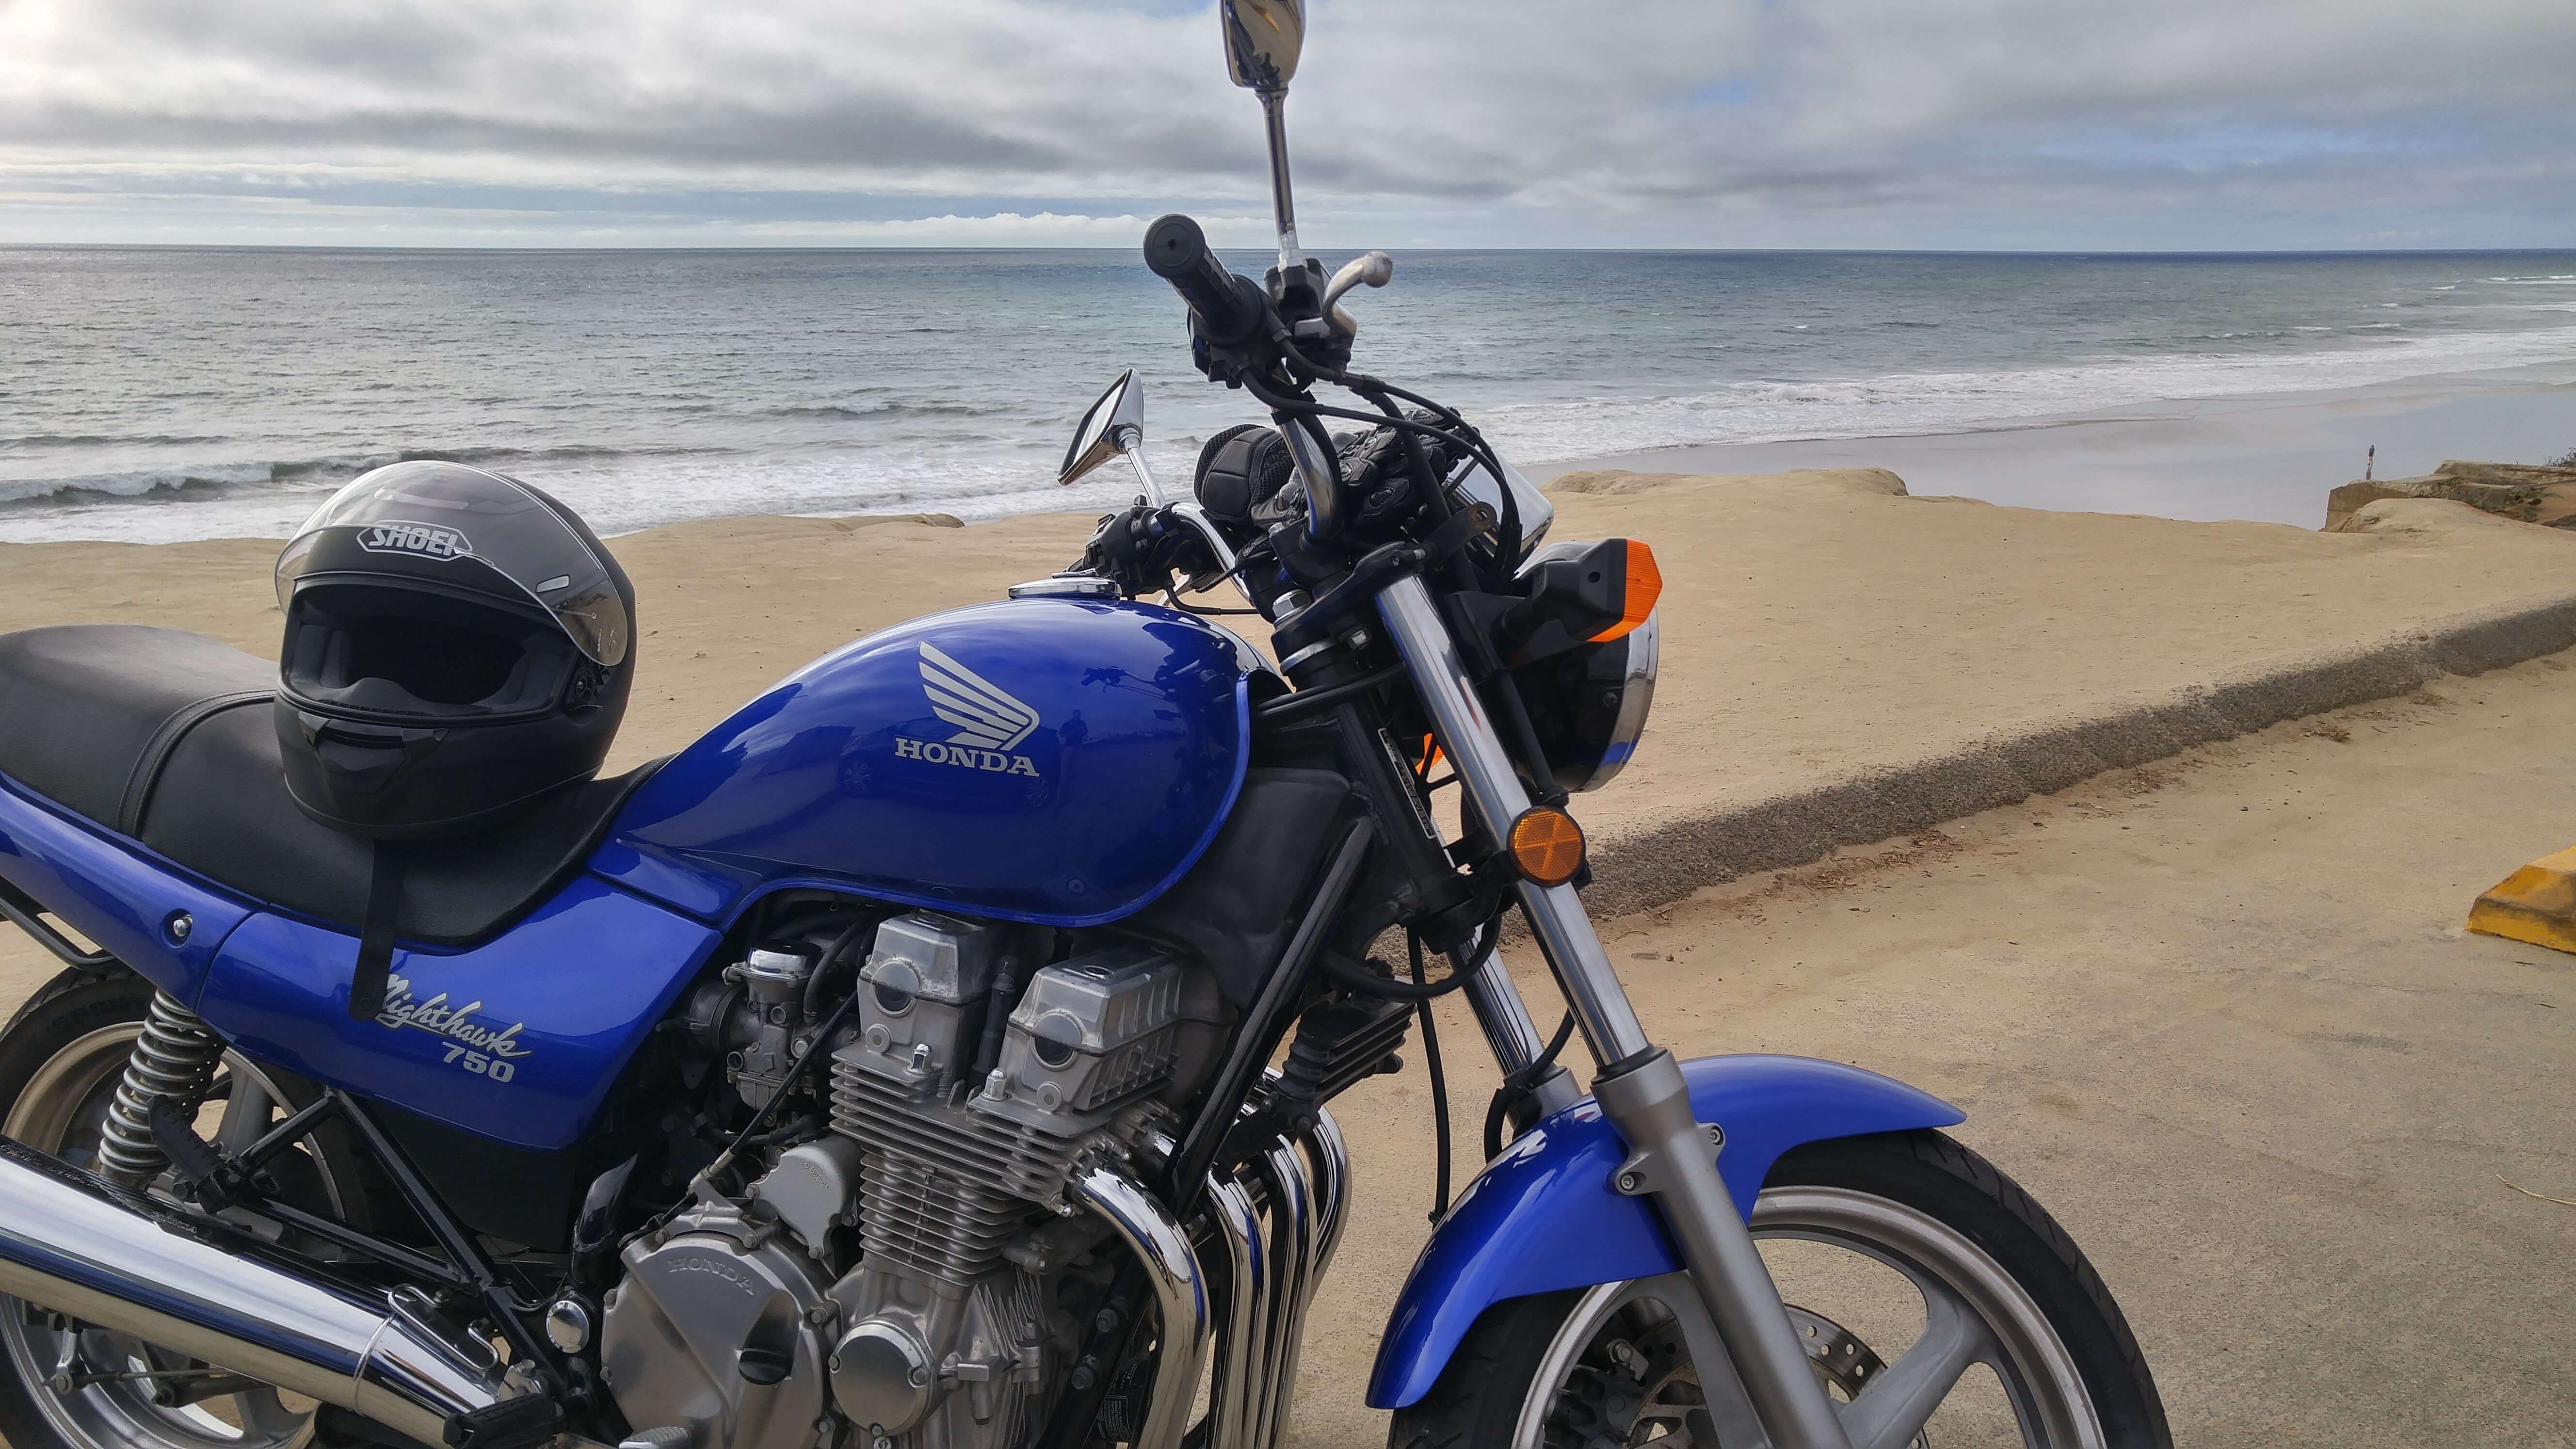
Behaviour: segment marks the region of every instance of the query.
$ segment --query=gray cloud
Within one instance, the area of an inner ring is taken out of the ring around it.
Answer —
[[[2476,0],[2439,7],[2368,0],[2173,0],[2119,7],[2035,0],[1735,0],[1626,4],[1321,0],[1291,110],[1307,231],[1320,242],[1756,245],[2563,245],[2576,218],[2576,126],[2565,97],[2576,63],[2576,8],[2558,0]],[[1207,7],[1078,6],[1058,0],[950,0],[935,6],[826,0],[226,0],[15,0],[0,19],[0,239],[409,240],[1107,240],[1168,204],[1213,211],[1249,241],[1263,205],[1257,115],[1224,81]]]

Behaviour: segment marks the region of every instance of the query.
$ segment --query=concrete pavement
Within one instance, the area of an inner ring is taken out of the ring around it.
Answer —
[[[1956,1134],[2031,1189],[2096,1263],[2138,1331],[2183,1445],[2576,1445],[2576,1210],[2515,1189],[2576,1200],[2576,957],[2462,931],[2469,901],[2508,870],[2576,840],[2576,656],[2562,654],[2397,700],[2298,721],[1810,867],[1732,882],[1664,910],[1605,922],[1605,934],[1650,1027],[1687,1052],[1786,1051],[1854,1061],[1943,1094],[1970,1114]],[[1315,1448],[1383,1441],[1381,1419],[1357,1403],[1387,1303],[1421,1239],[1430,1189],[1427,1095],[1419,1068],[1359,1087],[1336,1108],[1352,1139],[1363,1206],[1316,1310],[1295,1442]],[[1492,1080],[1470,1019],[1445,1013],[1459,1142],[1472,1143]],[[1543,979],[1524,971],[1523,989],[1543,1017],[1556,1010]]]

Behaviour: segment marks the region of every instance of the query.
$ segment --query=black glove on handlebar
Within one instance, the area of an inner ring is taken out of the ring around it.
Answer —
[[[1336,441],[1347,493],[1358,503],[1356,523],[1364,536],[1375,536],[1378,522],[1403,518],[1419,505],[1432,481],[1415,479],[1403,436],[1393,427],[1381,426],[1366,433]],[[1437,475],[1444,480],[1452,462],[1445,447],[1435,439],[1423,439],[1425,457]],[[1418,411],[1410,415],[1415,421],[1435,422],[1429,415]]]

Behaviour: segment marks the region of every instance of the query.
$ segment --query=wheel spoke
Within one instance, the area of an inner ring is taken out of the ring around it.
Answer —
[[[1925,1295],[1926,1323],[1922,1336],[1844,1409],[1843,1420],[1854,1449],[1901,1449],[1913,1440],[1969,1367],[1990,1357],[1996,1345],[1981,1317],[1954,1292],[1918,1277]]]
[[[247,1073],[228,1073],[231,1089],[225,1100],[225,1106],[216,1135],[217,1141],[229,1151],[238,1154],[259,1140],[269,1129],[273,1103],[261,1084]]]
[[[1769,1441],[1699,1295],[1685,1272],[1640,1281],[1637,1295],[1654,1299],[1668,1308],[1681,1332],[1696,1376],[1701,1403],[1693,1420],[1693,1443],[1699,1442],[1696,1424],[1704,1420],[1710,1430],[1709,1443],[1751,1449],[1768,1449]]]

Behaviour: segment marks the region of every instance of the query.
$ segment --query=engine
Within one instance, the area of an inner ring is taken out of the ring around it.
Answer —
[[[917,911],[876,920],[861,965],[846,981],[840,927],[750,953],[690,1001],[686,1029],[747,1105],[769,1105],[808,1051],[830,1052],[819,1129],[780,1149],[739,1201],[700,1182],[695,1200],[623,1251],[624,1280],[606,1297],[600,1366],[620,1409],[638,1433],[705,1449],[834,1449],[845,1427],[868,1449],[980,1449],[1019,1443],[1062,1381],[1079,1326],[1057,1295],[1068,1276],[1107,1274],[1091,1252],[1107,1235],[1068,1195],[1074,1174],[1095,1157],[1131,1158],[1169,1113],[1157,1094],[1186,1091],[1221,1010],[1207,972],[1143,944],[1117,943],[1065,954],[1060,933]],[[823,1041],[822,1022],[855,993],[842,1027]]]

